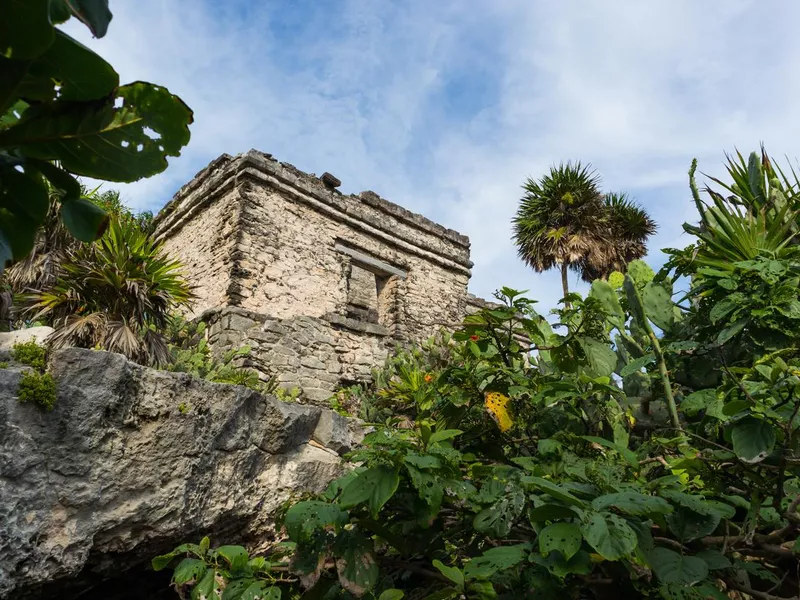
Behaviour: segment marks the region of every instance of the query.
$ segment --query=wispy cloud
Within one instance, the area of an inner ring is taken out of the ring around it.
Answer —
[[[503,284],[530,290],[546,311],[561,294],[557,274],[534,275],[518,260],[510,239],[510,223],[524,178],[539,175],[553,163],[571,158],[591,162],[603,175],[606,189],[629,191],[650,210],[662,227],[651,245],[653,261],[660,262],[657,248],[685,243],[679,224],[692,217],[685,174],[692,156],[698,157],[704,170],[719,174],[723,150],[750,150],[763,140],[773,154],[797,156],[793,143],[800,119],[793,102],[800,84],[800,42],[793,33],[800,6],[778,0],[663,0],[644,3],[636,0],[556,2],[517,0],[398,2],[371,0],[212,3],[195,0],[145,0],[112,3],[115,19],[106,39],[88,42],[116,66],[125,80],[147,79],[166,85],[195,109],[192,143],[164,174],[123,188],[128,200],[139,208],[157,209],[200,168],[222,152],[237,153],[256,147],[311,172],[331,171],[344,181],[344,191],[371,190],[469,235],[473,243],[473,292],[486,296]]]

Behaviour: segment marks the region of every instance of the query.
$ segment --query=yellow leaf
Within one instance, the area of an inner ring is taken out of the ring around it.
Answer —
[[[485,405],[487,410],[497,424],[499,429],[503,432],[508,431],[513,425],[513,419],[509,411],[508,406],[510,400],[508,396],[498,392],[485,392]]]
[[[594,563],[599,563],[604,561],[605,560],[601,555],[593,553],[592,553],[588,556],[590,556],[590,561]]]

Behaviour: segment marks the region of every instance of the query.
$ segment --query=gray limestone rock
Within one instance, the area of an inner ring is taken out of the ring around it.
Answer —
[[[284,403],[238,386],[211,383],[180,374],[163,372],[135,365],[119,355],[80,349],[64,349],[52,355],[51,371],[58,384],[58,403],[53,411],[45,414],[34,403],[19,404],[16,395],[20,372],[0,369],[0,598],[40,598],[43,583],[54,582],[80,587],[82,580],[102,581],[120,570],[145,565],[153,556],[184,541],[196,541],[209,534],[215,543],[245,542],[262,543],[274,530],[272,518],[277,507],[294,493],[319,492],[343,470],[338,454],[348,451],[363,437],[356,424],[318,407]]]

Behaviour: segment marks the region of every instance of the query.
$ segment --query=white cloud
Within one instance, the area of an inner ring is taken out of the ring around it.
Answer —
[[[791,28],[800,14],[800,6],[776,0],[703,0],[531,2],[526,0],[487,0],[468,2],[385,1],[214,3],[191,0],[146,0],[111,4],[116,16],[106,38],[89,43],[118,68],[124,80],[146,79],[164,84],[196,110],[191,144],[164,174],[123,188],[132,205],[155,210],[198,170],[222,152],[237,153],[256,147],[308,171],[330,170],[344,181],[344,191],[372,190],[470,235],[473,243],[473,292],[486,296],[502,284],[529,290],[547,310],[561,294],[558,274],[534,275],[518,260],[510,239],[510,221],[525,177],[539,175],[554,162],[571,158],[591,162],[602,173],[607,189],[631,191],[659,222],[662,230],[650,246],[657,262],[657,248],[684,244],[679,224],[693,216],[685,177],[691,158],[697,156],[704,171],[722,174],[722,152],[737,147],[747,152],[763,140],[772,154],[797,156],[792,144],[800,119],[793,102],[800,85],[800,44]]]

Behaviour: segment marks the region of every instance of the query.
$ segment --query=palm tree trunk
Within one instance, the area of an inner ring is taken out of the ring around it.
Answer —
[[[565,297],[569,294],[568,277],[568,266],[565,260],[561,264],[561,275],[563,294]],[[570,308],[570,303],[566,300],[565,305],[566,308]]]

